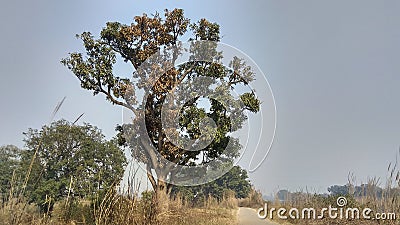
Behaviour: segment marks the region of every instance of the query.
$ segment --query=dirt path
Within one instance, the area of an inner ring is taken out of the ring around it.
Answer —
[[[258,218],[256,210],[249,208],[240,207],[238,211],[238,217],[239,225],[278,225],[275,223],[271,222],[267,220],[260,219]]]

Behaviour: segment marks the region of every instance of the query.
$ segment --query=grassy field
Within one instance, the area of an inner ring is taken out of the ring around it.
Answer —
[[[136,224],[140,225],[155,224],[150,220],[151,214],[151,202],[145,198],[135,199],[124,197],[120,195],[115,195],[111,198],[102,200],[102,204],[96,207],[88,201],[82,201],[78,203],[68,204],[65,202],[57,202],[51,214],[46,214],[40,213],[38,208],[34,205],[16,199],[4,203],[0,210],[0,224],[35,224],[39,225],[46,224],[63,225],[72,224],[112,224],[121,225]],[[157,216],[156,224],[165,225],[220,225],[237,224],[236,214],[237,206],[235,199],[228,199],[218,202],[214,199],[208,199],[203,206],[191,206],[180,199],[170,200],[166,198],[160,203],[162,211]]]

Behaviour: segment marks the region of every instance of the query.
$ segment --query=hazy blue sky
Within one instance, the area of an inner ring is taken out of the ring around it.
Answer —
[[[177,7],[185,9],[185,15],[195,21],[204,17],[221,25],[222,41],[243,51],[253,59],[267,76],[274,92],[277,107],[278,125],[275,143],[268,158],[258,170],[249,175],[258,188],[267,193],[283,188],[294,190],[307,187],[323,193],[330,184],[346,184],[348,172],[353,172],[361,182],[372,176],[385,177],[388,163],[394,160],[400,144],[400,1],[288,1],[284,0],[268,1],[149,1],[109,1],[101,0],[91,1],[17,0],[2,2],[0,8],[0,57],[1,91],[0,144],[15,144],[22,147],[23,132],[30,127],[39,128],[49,120],[52,110],[58,101],[67,95],[67,99],[56,118],[71,120],[85,112],[81,122],[89,122],[103,129],[104,133],[110,137],[114,134],[114,125],[121,122],[121,109],[106,102],[103,96],[94,97],[88,92],[81,89],[78,80],[58,62],[70,52],[82,49],[80,41],[74,35],[88,30],[96,35],[108,20],[131,23],[133,16]]]

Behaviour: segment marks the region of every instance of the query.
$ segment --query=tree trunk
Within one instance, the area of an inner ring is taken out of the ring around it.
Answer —
[[[169,204],[169,193],[168,184],[161,180],[157,180],[157,184],[155,189],[154,190],[152,198],[151,207],[151,214],[149,224],[160,224],[161,220],[160,215],[167,210],[168,210]]]

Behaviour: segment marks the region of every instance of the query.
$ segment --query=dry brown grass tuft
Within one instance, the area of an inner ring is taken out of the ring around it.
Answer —
[[[238,203],[239,206],[241,207],[258,208],[263,205],[264,200],[263,200],[261,192],[257,190],[253,187],[250,192],[248,197],[243,199],[240,199]]]
[[[31,224],[36,225],[61,225],[84,224],[92,224],[101,225],[106,224],[115,225],[143,225],[154,224],[150,221],[151,205],[151,199],[150,192],[145,192],[141,198],[132,198],[132,196],[126,196],[113,192],[109,192],[101,201],[96,210],[93,204],[87,201],[82,201],[67,205],[65,201],[59,202],[55,205],[51,216],[40,214],[38,208],[34,205],[28,204],[25,202],[20,203],[6,204],[0,208],[0,224],[18,224],[25,225]],[[194,208],[189,206],[190,204],[183,201],[178,197],[174,199],[170,199],[166,196],[161,203],[162,210],[157,216],[157,224],[162,225],[172,225],[176,224],[187,225],[213,225],[236,224],[236,203],[234,199],[227,197],[219,205],[215,199],[209,199],[203,208]],[[22,215],[20,220],[16,223],[14,217],[21,214]],[[9,205],[13,206],[12,210]]]

